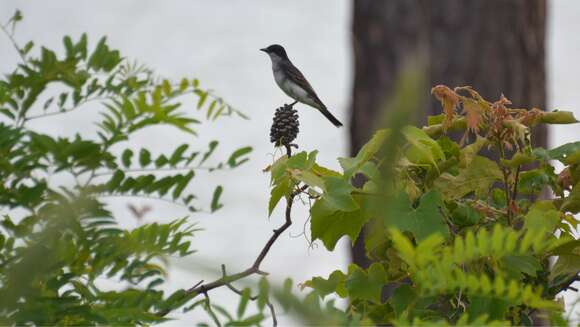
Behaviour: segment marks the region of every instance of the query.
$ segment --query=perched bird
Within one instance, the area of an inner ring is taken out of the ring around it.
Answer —
[[[274,44],[266,48],[260,49],[268,54],[272,62],[272,67],[275,80],[279,87],[289,96],[296,101],[290,105],[292,106],[298,102],[304,103],[317,109],[329,120],[336,126],[339,127],[343,125],[340,121],[329,112],[326,107],[319,98],[309,83],[302,74],[292,63],[289,59],[284,48],[280,45]]]

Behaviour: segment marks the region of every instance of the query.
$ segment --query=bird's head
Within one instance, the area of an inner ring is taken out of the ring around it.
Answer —
[[[259,50],[265,52],[270,56],[273,60],[276,56],[277,57],[284,59],[288,59],[288,57],[285,50],[281,45],[276,44],[272,45],[271,45],[266,48],[263,48]]]

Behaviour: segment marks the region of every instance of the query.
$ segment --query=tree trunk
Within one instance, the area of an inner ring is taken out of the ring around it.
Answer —
[[[393,90],[397,76],[405,60],[418,55],[426,60],[428,81],[433,85],[444,84],[452,87],[456,86],[471,85],[487,100],[496,100],[503,93],[516,107],[544,109],[546,104],[545,71],[546,0],[383,0],[353,0],[353,20],[354,78],[350,132],[351,154],[355,155],[372,134],[375,120],[380,117],[380,109]],[[351,252],[353,262],[365,268],[369,263],[364,253],[364,237],[359,237]],[[429,95],[426,89],[424,116],[440,113],[440,106],[434,99],[428,100]],[[547,142],[546,128],[536,128],[533,139],[536,146],[545,146]]]

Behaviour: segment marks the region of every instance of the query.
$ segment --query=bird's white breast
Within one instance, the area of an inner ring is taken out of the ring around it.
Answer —
[[[286,94],[294,99],[304,103],[308,103],[310,99],[306,91],[286,77],[284,73],[280,70],[274,70],[274,76],[275,80],[278,85]]]
[[[275,55],[270,55],[272,62],[272,67],[275,80],[278,86],[289,96],[295,100],[307,104],[316,108],[318,107],[318,104],[308,95],[307,91],[295,83],[290,80],[283,71],[280,64],[281,58]]]

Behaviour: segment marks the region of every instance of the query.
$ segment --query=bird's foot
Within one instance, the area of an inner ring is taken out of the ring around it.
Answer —
[[[298,101],[294,101],[294,102],[288,105],[289,104],[285,104],[285,106],[292,108],[293,108],[294,105],[298,103]]]

